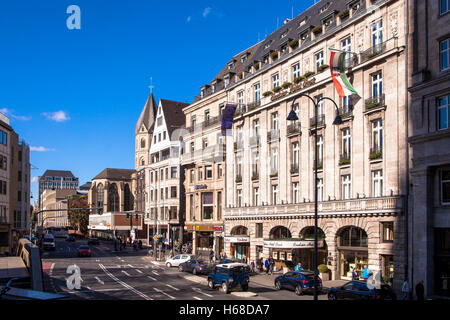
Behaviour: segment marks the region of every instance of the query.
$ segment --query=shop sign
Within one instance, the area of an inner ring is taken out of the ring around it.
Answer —
[[[104,230],[108,230],[111,229],[111,214],[104,214],[102,215],[90,215],[89,218],[89,224],[88,229]]]
[[[207,185],[205,184],[201,185],[195,185],[195,188],[196,190],[201,189],[207,189]]]
[[[285,248],[289,249],[306,248],[314,248],[314,240],[302,240],[296,241],[270,240],[265,240],[264,243],[264,247],[269,248]],[[323,240],[319,240],[318,243],[318,247],[323,247]]]
[[[250,242],[250,237],[246,236],[229,236],[224,238],[224,241],[228,243],[241,243]]]
[[[216,231],[223,231],[223,226],[213,226],[213,230]]]

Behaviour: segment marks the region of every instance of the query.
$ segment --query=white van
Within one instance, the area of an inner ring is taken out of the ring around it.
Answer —
[[[51,250],[55,250],[55,239],[53,235],[54,234],[46,234],[44,235],[43,244],[43,248],[44,250],[48,249]]]

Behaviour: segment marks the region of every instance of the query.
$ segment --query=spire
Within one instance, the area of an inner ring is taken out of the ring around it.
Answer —
[[[143,123],[148,131],[151,128],[155,121],[157,110],[157,105],[154,98],[153,93],[151,92],[145,104],[138,121],[136,125],[135,134],[137,134],[141,127]]]

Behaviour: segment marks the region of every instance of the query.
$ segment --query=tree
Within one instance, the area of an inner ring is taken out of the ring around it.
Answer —
[[[88,201],[85,195],[76,195],[68,197],[68,206],[69,222],[71,227],[79,232],[83,234],[87,234],[89,221],[89,209]],[[86,210],[69,210],[73,208],[86,208]]]

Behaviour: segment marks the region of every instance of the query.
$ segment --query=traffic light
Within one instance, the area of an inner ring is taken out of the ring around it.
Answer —
[[[130,217],[130,215],[131,214],[127,213],[126,218],[127,221],[129,221]]]
[[[136,212],[135,220],[138,221],[139,216]]]

